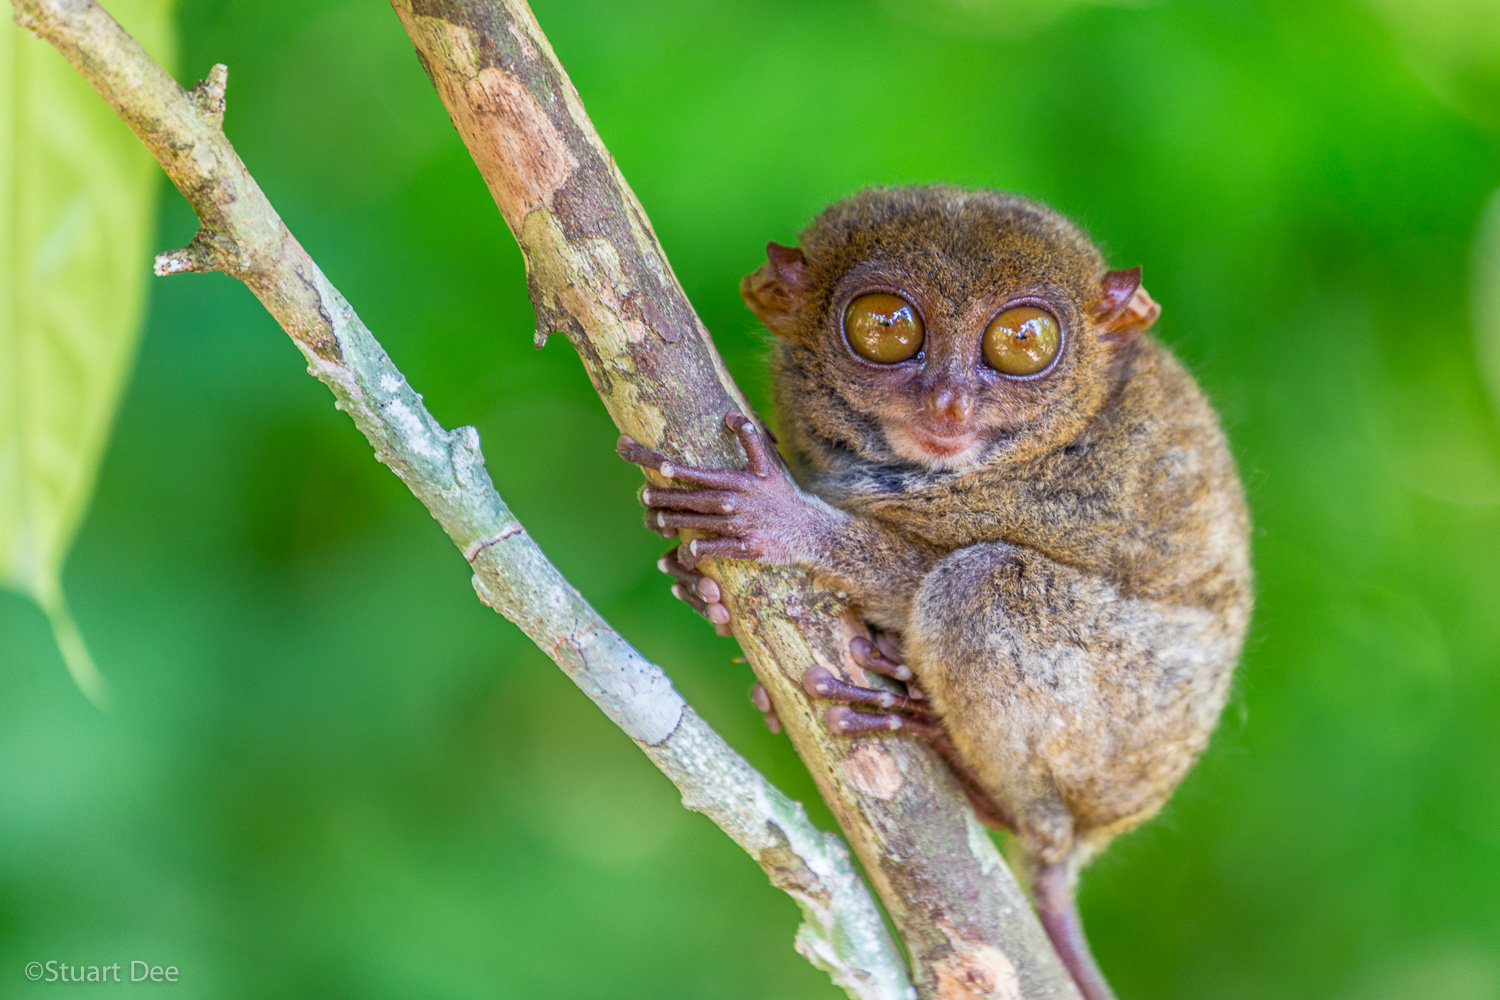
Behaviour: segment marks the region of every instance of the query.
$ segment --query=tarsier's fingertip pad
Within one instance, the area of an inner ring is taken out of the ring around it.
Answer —
[[[757,682],[752,686],[751,693],[751,699],[752,703],[757,709],[763,713],[769,713],[772,709],[772,705],[768,693],[763,684]]]
[[[819,664],[815,664],[806,670],[802,678],[802,685],[809,695],[820,698],[825,698],[834,693],[835,679],[832,673],[825,667]]]
[[[706,616],[710,622],[716,625],[728,625],[730,621],[731,617],[726,607],[720,603],[709,603],[706,609]]]
[[[837,734],[846,735],[856,730],[855,712],[846,706],[838,705],[829,708],[824,714],[824,721],[829,730]]]

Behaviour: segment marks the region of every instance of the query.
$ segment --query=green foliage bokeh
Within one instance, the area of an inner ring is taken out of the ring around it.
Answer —
[[[1259,609],[1236,692],[1212,749],[1160,819],[1119,843],[1084,876],[1083,907],[1100,958],[1124,999],[1498,1000],[1500,972],[1500,434],[1470,329],[1471,248],[1486,201],[1500,184],[1500,137],[1473,102],[1490,93],[1466,37],[1463,101],[1429,84],[1450,71],[1420,64],[1437,43],[1403,44],[1399,2],[1177,1],[1134,7],[1075,4],[1009,31],[1003,5],[954,1],[940,18],[915,3],[537,0],[537,14],[738,378],[763,401],[762,341],[735,290],[770,238],[788,242],[822,204],[867,183],[946,181],[1008,189],[1046,200],[1084,224],[1120,267],[1140,263],[1165,313],[1158,329],[1218,401],[1244,473],[1255,518]],[[0,593],[0,995],[32,995],[26,961],[175,963],[184,982],[155,990],[199,997],[834,997],[833,987],[789,949],[796,912],[519,634],[474,599],[461,558],[352,428],[247,290],[219,275],[156,282],[142,355],[66,578],[76,614],[116,695],[109,715],[87,705],[62,670],[40,611],[12,593]],[[761,730],[732,648],[672,600],[652,564],[662,545],[639,526],[635,472],[613,457],[614,431],[565,341],[534,352],[520,257],[390,11],[382,3],[184,0],[179,14],[183,73],[230,64],[228,133],[284,217],[447,425],[477,425],[499,490],[573,582],[750,758],[797,798],[816,796],[786,744]],[[167,195],[156,248],[185,243],[194,222],[178,196]]]

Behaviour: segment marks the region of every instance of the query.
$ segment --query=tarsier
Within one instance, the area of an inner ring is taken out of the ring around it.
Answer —
[[[775,449],[744,415],[726,418],[748,456],[747,470],[687,469],[625,437],[621,455],[682,485],[643,490],[648,525],[666,535],[701,533],[661,562],[680,581],[674,590],[722,629],[731,618],[718,583],[695,569],[704,557],[744,559],[806,568],[852,598],[876,635],[854,640],[850,653],[862,667],[906,683],[906,694],[853,686],[817,665],[803,679],[809,694],[835,703],[824,717],[836,733],[909,732],[943,753],[984,821],[1013,832],[1023,854],[1042,923],[1087,1000],[1112,997],[1087,947],[1072,898],[1079,869],[1112,839],[1156,814],[1204,748],[1225,702],[1252,606],[1247,514],[1237,473],[1214,411],[1187,371],[1147,331],[1161,311],[1140,284],[1140,269],[1109,271],[1100,252],[1078,228],[1045,206],[1004,194],[944,187],[870,189],[828,208],[801,234],[799,249],[769,244],[768,261],[741,283],[743,299],[776,338],[773,382],[780,444],[798,485],[778,474]],[[774,707],[759,686],[753,696],[775,728]]]

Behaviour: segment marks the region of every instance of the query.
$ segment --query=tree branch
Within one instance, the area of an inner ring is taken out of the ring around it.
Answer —
[[[425,68],[525,256],[540,344],[551,331],[565,332],[620,430],[686,464],[722,466],[744,462],[722,422],[726,412],[751,413],[680,287],[638,202],[605,148],[525,0],[391,0]],[[817,588],[806,574],[725,561],[717,567],[739,642],[907,945],[920,994],[948,998],[1077,998],[1076,989],[1058,961],[1015,880],[973,815],[949,771],[928,748],[907,738],[847,739],[831,735],[799,685],[803,672],[814,662],[861,683],[869,681],[847,655],[849,639],[865,627],[838,596]]]
[[[135,131],[197,211],[202,228],[186,248],[157,257],[156,274],[220,269],[246,283],[303,351],[312,374],[327,384],[383,462],[397,473],[464,553],[481,600],[519,625],[682,791],[684,805],[705,814],[738,843],[803,910],[795,947],[857,1000],[906,1000],[913,994],[902,961],[842,842],[811,825],[802,808],[775,788],[688,707],[660,668],[646,660],[603,620],[546,558],[492,487],[473,427],[447,431],[435,420],[362,322],[283,224],[222,132],[226,70],[220,64],[192,91],[184,91],[92,0],[14,0],[17,22],[51,42]]]

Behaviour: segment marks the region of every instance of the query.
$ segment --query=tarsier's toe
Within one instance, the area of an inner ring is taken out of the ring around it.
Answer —
[[[834,734],[849,736],[873,732],[888,732],[900,730],[906,721],[902,716],[891,714],[862,713],[844,705],[836,705],[829,708],[824,715],[825,724]]]
[[[906,660],[903,651],[900,633],[880,629],[872,626],[871,630],[877,647],[887,660],[896,664],[905,664]]]
[[[670,539],[678,536],[678,530],[665,524],[660,511],[648,507],[645,512],[644,521],[647,528],[655,532],[663,538]]]
[[[782,725],[775,711],[767,691],[759,681],[753,685],[751,692],[751,700],[755,707],[762,712],[768,729],[773,733],[781,733]]]
[[[829,669],[815,663],[804,673],[802,683],[804,688],[812,697],[826,699],[833,697],[836,691],[837,680]]]
[[[836,701],[841,703],[862,705],[901,712],[925,713],[925,708],[914,704],[909,696],[892,691],[854,685],[838,677],[822,665],[814,664],[805,671],[802,680],[802,686],[809,695],[817,699]]]
[[[905,664],[892,659],[878,644],[863,636],[857,636],[850,641],[850,655],[858,665],[867,670],[904,682],[912,681],[914,674]]]

